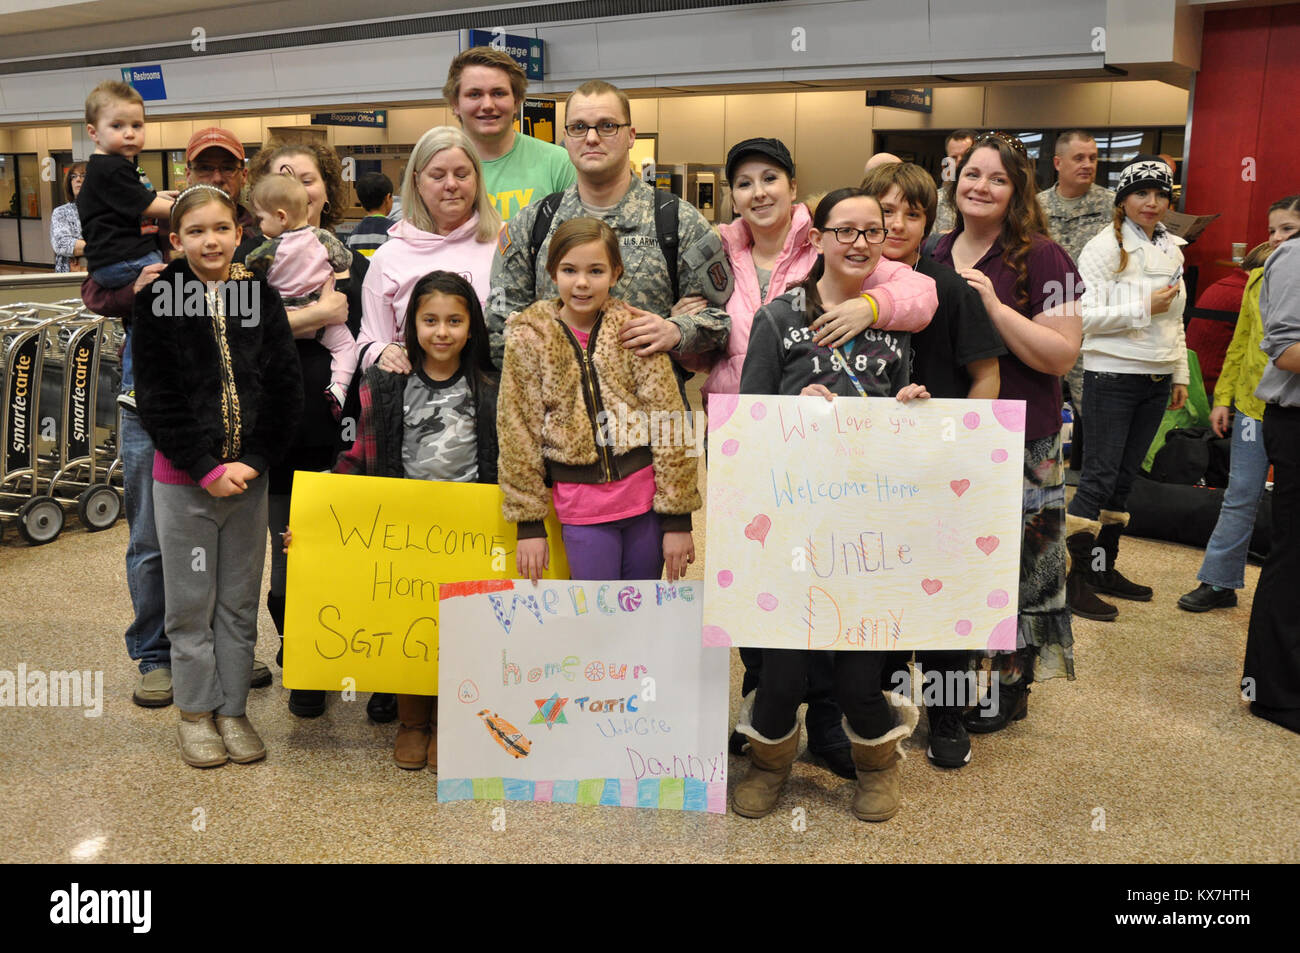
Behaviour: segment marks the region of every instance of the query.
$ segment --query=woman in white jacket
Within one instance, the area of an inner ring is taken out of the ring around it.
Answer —
[[[1068,603],[1075,615],[1109,622],[1118,615],[1115,607],[1097,598],[1097,592],[1135,601],[1151,601],[1152,589],[1129,581],[1115,567],[1120,536],[1130,517],[1125,508],[1133,481],[1166,410],[1182,407],[1187,397],[1188,369],[1182,316],[1186,299],[1182,282],[1184,242],[1159,224],[1172,199],[1173,170],[1159,157],[1142,155],[1123,168],[1116,194],[1113,226],[1092,238],[1080,254],[1077,267],[1086,287],[1081,300],[1083,335],[1085,458],[1077,491],[1067,510],[1067,546],[1073,563],[1067,580]]]

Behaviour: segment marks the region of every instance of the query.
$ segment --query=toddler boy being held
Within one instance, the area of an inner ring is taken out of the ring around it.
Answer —
[[[104,289],[118,288],[133,282],[145,266],[163,262],[156,245],[157,225],[143,225],[142,219],[168,219],[176,191],[154,192],[135,163],[145,141],[143,98],[132,87],[119,81],[105,81],[94,88],[85,102],[87,132],[97,148],[87,163],[86,176],[77,200],[90,277]]]

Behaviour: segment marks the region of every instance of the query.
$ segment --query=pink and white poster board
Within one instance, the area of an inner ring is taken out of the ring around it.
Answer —
[[[901,404],[894,399],[715,395],[710,398],[706,584],[703,637],[704,645],[851,650],[1015,648],[1022,513],[1024,401],[930,399]]]
[[[524,579],[442,585],[440,592],[441,628],[439,678],[439,800],[522,800],[726,812],[729,654],[703,647],[699,638],[703,587],[699,582],[623,581],[542,581],[536,588]]]

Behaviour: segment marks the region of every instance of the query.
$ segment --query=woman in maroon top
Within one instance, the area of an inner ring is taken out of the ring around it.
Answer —
[[[1059,378],[1072,368],[1081,344],[1081,318],[1076,301],[1083,289],[1069,254],[1049,238],[1045,218],[1037,201],[1033,170],[1023,143],[1009,135],[994,133],[979,137],[958,164],[955,179],[946,186],[957,211],[957,227],[937,244],[933,258],[956,269],[980,295],[986,310],[1010,352],[1000,357],[1001,399],[1026,401],[1022,539],[1017,650],[995,654],[994,667],[999,676],[998,706],[971,710],[965,721],[969,732],[992,732],[1026,716],[1028,687],[1035,678],[1074,677],[1070,610],[1066,602],[1065,498],[1060,435],[1062,398]]]

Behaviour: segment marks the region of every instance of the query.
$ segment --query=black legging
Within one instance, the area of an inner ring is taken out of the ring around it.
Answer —
[[[751,722],[758,733],[769,739],[779,739],[788,734],[795,725],[797,709],[806,697],[810,665],[819,651],[764,649],[760,678]],[[879,737],[894,727],[895,721],[880,690],[882,657],[880,653],[864,651],[838,651],[830,653],[834,660],[833,695],[854,732],[866,740]]]

